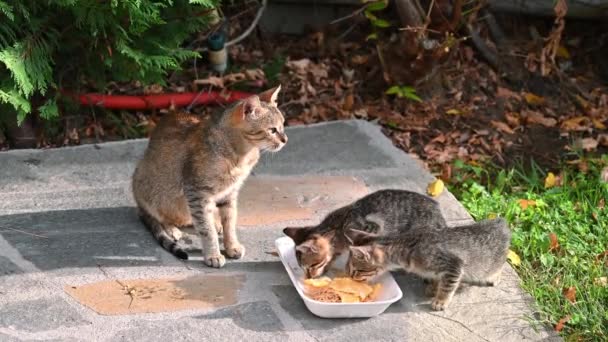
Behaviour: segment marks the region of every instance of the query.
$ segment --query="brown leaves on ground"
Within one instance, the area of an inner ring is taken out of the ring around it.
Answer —
[[[548,76],[535,83],[527,76],[521,83],[524,88],[516,88],[484,63],[468,44],[457,44],[449,48],[452,55],[444,65],[436,64],[436,76],[418,84],[390,84],[383,81],[383,69],[375,45],[365,41],[367,32],[358,38],[358,27],[352,34],[338,38],[327,30],[300,37],[268,37],[271,44],[252,38],[230,47],[231,73],[222,76],[211,73],[203,60],[192,68],[169,78],[166,86],[154,85],[144,87],[140,82],[109,84],[107,93],[122,94],[197,91],[204,89],[232,89],[236,87],[255,92],[268,85],[268,77],[282,84],[280,107],[289,125],[305,124],[342,119],[360,119],[378,122],[397,146],[417,158],[425,165],[441,174],[441,179],[447,183],[457,171],[445,168],[458,158],[469,165],[477,165],[486,160],[504,163],[522,151],[535,156],[561,156],[565,148],[595,151],[608,147],[608,92],[589,70],[568,74],[562,81]],[[513,46],[513,55],[529,56],[523,63],[544,72],[554,67],[554,60],[567,59],[574,62],[584,48],[575,48],[561,40],[560,16],[553,31],[543,44]],[[107,138],[126,137],[125,133],[135,129],[145,135],[154,127],[159,112],[129,114],[131,121],[122,123],[125,127],[118,127],[114,121],[97,122],[95,128],[87,121],[77,132],[81,140],[98,136]],[[424,99],[423,103],[386,96],[385,91],[393,85],[414,86],[417,95]],[[266,66],[276,63],[276,55],[286,56],[286,62],[278,68],[278,75],[265,75]],[[544,150],[536,139],[544,139],[550,134],[564,143],[558,146],[549,142]],[[412,73],[409,63],[393,63],[407,73]],[[60,138],[77,136],[69,126]],[[231,28],[236,35],[242,28],[238,19]],[[197,107],[196,112],[211,112],[208,107]],[[540,128],[541,134],[532,137],[530,132]],[[576,164],[582,172],[585,168],[585,161]],[[245,15],[242,22],[248,25],[251,19]],[[535,204],[519,203],[524,209]],[[555,6],[561,15],[563,7]],[[571,146],[565,146],[570,141],[576,142]],[[66,138],[68,144],[77,143]],[[411,75],[420,78],[429,75]]]
[[[555,233],[551,232],[550,234],[549,232],[549,243],[550,241],[549,247],[549,251],[556,251],[558,250],[560,246],[559,244],[557,235]]]
[[[572,318],[570,317],[572,316],[568,315],[559,320],[554,329],[557,333],[558,332],[562,331],[565,326],[565,324]]]
[[[536,201],[534,200],[523,199],[519,199],[518,202],[522,210],[526,210],[528,207],[532,207],[536,206]]]
[[[601,253],[596,256],[595,261],[597,263],[601,263],[603,262],[608,268],[608,250],[605,251]]]
[[[575,302],[576,304],[576,289],[574,286],[570,286],[572,287],[564,288],[563,292],[563,296],[569,301],[574,304]]]

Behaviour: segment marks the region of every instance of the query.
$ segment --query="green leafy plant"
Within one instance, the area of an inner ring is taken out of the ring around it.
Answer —
[[[391,27],[391,25],[389,21],[380,18],[373,12],[378,12],[384,10],[388,5],[388,1],[384,0],[377,1],[368,3],[363,12],[365,16],[370,22],[372,26],[372,33],[367,36],[367,40],[373,40],[378,38],[378,29]]]
[[[88,0],[0,0],[0,107],[0,111],[16,117],[20,124],[31,111],[38,111],[42,119],[56,117],[61,106],[57,103],[61,90],[77,90],[83,86],[102,89],[108,81],[126,81],[137,80],[143,83],[162,83],[166,72],[179,69],[184,60],[198,56],[197,52],[181,47],[190,34],[207,28],[207,15],[218,4],[219,0],[115,0],[108,1]]]
[[[601,175],[608,165],[608,156],[588,161],[589,170],[585,173],[565,167],[557,176],[547,173],[534,163],[529,167],[522,166],[507,170],[489,165],[476,166],[458,162],[454,164],[456,177],[452,181],[450,189],[476,220],[499,216],[506,217],[513,231],[511,248],[521,259],[521,263],[514,266],[522,281],[522,287],[535,299],[536,315],[533,319],[551,326],[568,340],[601,341],[608,339],[608,313],[606,306],[608,299],[608,211],[605,207],[608,196],[608,184]]]
[[[408,86],[399,86],[395,85],[386,90],[385,94],[390,95],[395,95],[400,98],[406,98],[415,101],[420,102],[424,101],[416,94],[416,90],[414,87]]]

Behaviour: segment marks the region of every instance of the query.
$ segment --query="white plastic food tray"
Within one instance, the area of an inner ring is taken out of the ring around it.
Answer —
[[[402,292],[398,285],[390,273],[386,273],[377,280],[382,284],[382,288],[377,300],[372,302],[352,303],[326,303],[310,299],[304,293],[304,286],[303,281],[304,277],[303,270],[299,267],[295,254],[295,245],[292,239],[288,237],[281,237],[275,241],[279,256],[291,280],[300,296],[303,300],[307,308],[314,314],[320,317],[327,318],[354,318],[371,317],[376,316],[382,313],[393,303],[402,298]]]

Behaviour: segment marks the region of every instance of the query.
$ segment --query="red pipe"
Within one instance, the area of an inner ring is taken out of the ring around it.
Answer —
[[[108,95],[95,93],[81,94],[76,96],[81,104],[89,106],[91,105],[103,107],[109,109],[138,110],[168,108],[172,104],[177,107],[181,107],[199,104],[228,104],[248,97],[254,94],[237,91],[231,91],[225,94],[215,91],[210,92],[196,93],[173,93],[153,95],[128,96],[126,95]]]

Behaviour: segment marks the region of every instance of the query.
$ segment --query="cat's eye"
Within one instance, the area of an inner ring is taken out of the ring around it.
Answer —
[[[272,127],[274,128],[270,128],[269,131],[271,134],[275,134],[279,132],[278,131],[276,127]]]

